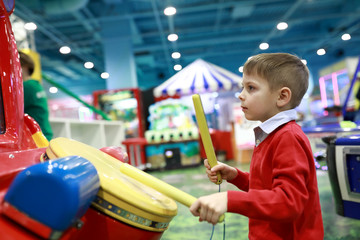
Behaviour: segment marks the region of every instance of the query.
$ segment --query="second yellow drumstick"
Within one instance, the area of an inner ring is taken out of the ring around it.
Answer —
[[[169,197],[178,202],[188,207],[190,207],[197,199],[189,194],[178,189],[153,176],[134,167],[126,163],[122,163],[120,167],[120,171],[124,174],[150,187]],[[220,215],[219,222],[222,222],[224,219],[224,215]]]

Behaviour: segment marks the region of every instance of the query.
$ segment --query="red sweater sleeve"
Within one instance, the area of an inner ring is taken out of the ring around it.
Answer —
[[[240,171],[242,170],[236,169],[237,171],[237,176],[232,180],[227,182],[231,183],[240,189],[240,190],[247,191],[249,190],[249,173],[245,172]]]
[[[269,136],[255,149],[250,168],[250,182],[248,192],[234,191],[228,191],[228,211],[238,213],[254,219],[265,220],[291,220],[296,218],[303,213],[305,205],[309,198],[308,181],[310,172],[309,165],[309,160],[313,163],[311,150],[304,140],[304,137],[300,136],[290,131],[283,131],[272,137]],[[243,185],[239,184],[238,178],[246,178],[239,174],[235,181],[237,186],[244,189]]]

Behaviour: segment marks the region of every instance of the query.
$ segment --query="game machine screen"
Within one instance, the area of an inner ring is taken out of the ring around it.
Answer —
[[[150,125],[149,129],[145,133],[145,137],[147,141],[146,152],[146,161],[151,169],[157,169],[161,168],[170,169],[180,168],[189,166],[198,165],[201,161],[199,153],[199,137],[198,130],[192,117],[192,106],[187,104],[182,100],[170,98],[162,101],[157,102],[150,106],[149,110],[150,114],[148,118]]]
[[[359,133],[360,129],[353,121],[353,116],[349,122],[349,116],[353,115],[358,107],[359,103],[356,99],[356,92],[359,88],[359,83],[355,75],[357,75],[358,58],[348,58],[344,60],[320,70],[319,86],[321,98],[316,101],[313,101],[311,107],[313,112],[317,112],[320,116],[313,119],[313,125],[308,127],[303,127],[303,131],[308,135],[315,157],[322,158],[325,154],[326,148],[326,144],[322,139],[331,136],[335,136],[339,137],[351,134]]]
[[[135,88],[133,89],[104,90],[96,91],[93,93],[94,99],[94,105],[99,108],[108,115],[110,119],[124,122],[125,128],[125,134],[126,138],[144,137],[144,119],[142,110],[141,97],[141,93],[139,89]]]
[[[321,104],[324,110],[323,116],[331,117],[335,116],[337,117],[342,116],[337,122],[348,119],[348,114],[355,111],[358,107],[359,104],[355,97],[358,89],[359,89],[359,83],[356,76],[354,77],[356,70],[358,62],[358,58],[346,58],[345,60],[341,61],[323,69],[320,72],[319,85],[321,97]]]
[[[332,73],[319,77],[319,83],[321,98],[321,104],[324,110],[323,113],[324,116],[330,117],[334,116],[337,117],[341,116],[341,109],[345,102],[346,97],[349,90],[350,84],[349,74],[347,69],[341,69]]]

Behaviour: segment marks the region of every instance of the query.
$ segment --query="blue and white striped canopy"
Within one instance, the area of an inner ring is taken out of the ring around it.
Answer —
[[[182,70],[163,83],[159,86],[155,88],[153,92],[155,97],[168,96],[174,96],[175,94],[182,95],[186,95],[196,93],[213,92],[217,91],[226,90],[239,89],[242,81],[241,77],[231,72],[213,64],[207,62],[201,59],[197,59],[197,60],[187,66]]]

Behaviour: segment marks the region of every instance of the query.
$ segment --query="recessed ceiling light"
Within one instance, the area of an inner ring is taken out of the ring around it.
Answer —
[[[179,71],[183,68],[182,67],[180,64],[176,64],[175,66],[174,64],[174,70]]]
[[[175,8],[171,6],[168,7],[164,9],[164,14],[168,16],[174,15],[176,12],[176,8]]]
[[[168,37],[169,42],[170,41],[174,41],[178,40],[178,35],[176,34],[169,34]]]
[[[59,50],[60,53],[65,54],[69,54],[71,52],[71,48],[67,46],[62,46]]]
[[[265,50],[269,48],[269,44],[267,43],[261,43],[259,46],[259,47],[261,50]]]
[[[319,50],[318,48],[317,53],[319,56],[324,55],[326,54],[326,50],[322,48],[320,49]]]
[[[101,73],[101,78],[106,79],[110,78],[109,77],[109,73],[105,72]]]
[[[54,94],[58,92],[58,88],[54,87],[50,87],[49,90],[50,93]]]
[[[281,22],[277,24],[277,29],[280,30],[284,30],[288,28],[288,24],[285,22]]]
[[[178,59],[182,56],[181,55],[179,52],[173,52],[171,56],[172,56],[173,59]]]
[[[238,70],[238,71],[242,73],[243,71],[243,66],[240,66]]]
[[[307,61],[304,59],[300,60],[302,61],[304,65],[307,65]]]
[[[32,31],[37,29],[37,25],[33,22],[29,22],[24,24],[24,28],[27,30],[32,30]]]
[[[90,69],[94,67],[94,64],[91,62],[85,62],[84,65],[85,68]]]
[[[342,35],[341,38],[342,40],[346,41],[351,39],[351,35],[347,33],[346,33]]]

